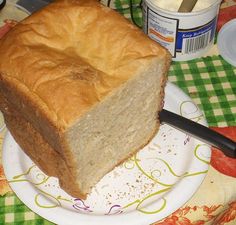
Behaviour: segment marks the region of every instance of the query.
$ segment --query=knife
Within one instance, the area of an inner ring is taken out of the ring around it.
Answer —
[[[211,129],[193,121],[184,117],[169,111],[165,109],[163,109],[159,114],[159,116],[161,123],[165,123],[182,131],[196,138],[201,140],[206,143],[221,150],[225,155],[232,158],[236,158],[236,142],[222,135],[215,131],[211,130]]]
[[[26,9],[27,10],[31,13],[32,13],[42,8],[51,2],[53,1],[51,0],[18,0],[17,3],[17,5],[19,5]]]

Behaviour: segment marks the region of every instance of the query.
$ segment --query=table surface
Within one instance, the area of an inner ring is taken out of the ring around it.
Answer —
[[[205,56],[191,61],[179,62],[173,62],[169,71],[168,77],[169,81],[177,85],[187,94],[188,94],[204,113],[210,127],[229,136],[236,140],[236,68],[229,64],[219,55],[215,46]],[[164,219],[155,223],[157,225],[203,225],[208,224],[217,225],[221,225],[225,224],[230,225],[236,224],[236,160],[224,157],[219,150],[213,149],[210,167],[206,178],[192,198],[188,202],[175,212]],[[11,190],[4,175],[3,168],[1,164],[1,152],[0,155],[0,224],[53,224],[33,212],[26,206],[21,201]],[[136,0],[132,1],[132,11],[130,8],[130,1],[126,0],[117,0],[113,1],[100,1],[104,4],[108,4],[126,17],[133,20],[137,25],[141,25],[141,18],[140,1]],[[232,0],[227,0],[221,6],[219,23],[222,24],[222,20],[228,20],[236,17],[235,10],[236,2]],[[46,1],[34,1],[20,0],[19,2],[25,6],[30,2],[35,4],[28,5],[27,9],[32,12],[46,4]],[[0,20],[4,18],[18,20],[26,15],[22,13],[17,14],[10,10],[7,15],[0,12]],[[0,149],[2,148],[2,144],[6,131],[3,118],[0,112]],[[0,27],[4,25],[3,21],[0,21]],[[227,19],[221,17],[227,14]],[[14,0],[10,1],[7,2],[15,2]]]

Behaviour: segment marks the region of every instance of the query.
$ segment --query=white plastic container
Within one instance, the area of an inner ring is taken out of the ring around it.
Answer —
[[[218,13],[221,0],[199,0],[192,12],[184,13],[177,12],[178,8],[178,3],[182,1],[172,0],[143,0],[143,30],[148,36],[168,49],[171,54],[174,61],[186,61],[200,57],[208,51],[213,44],[217,22]],[[198,4],[202,2],[204,4]]]

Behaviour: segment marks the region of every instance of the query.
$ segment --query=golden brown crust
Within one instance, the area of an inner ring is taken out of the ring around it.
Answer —
[[[3,78],[12,79],[10,82],[14,82],[17,90],[25,96],[29,96],[34,93],[34,107],[38,109],[50,123],[58,129],[64,129],[76,120],[92,106],[97,103],[111,91],[132,77],[136,75],[138,71],[148,66],[152,57],[158,57],[163,58],[167,54],[165,50],[145,36],[142,31],[132,25],[125,19],[112,10],[102,6],[95,1],[58,1],[51,4],[43,10],[32,15],[16,26],[0,41],[0,54],[2,58],[0,62],[0,68]],[[94,74],[88,80],[86,73]],[[60,13],[60,16],[54,16]]]

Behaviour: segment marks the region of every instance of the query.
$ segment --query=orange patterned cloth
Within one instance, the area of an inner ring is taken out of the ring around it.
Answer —
[[[194,198],[189,201],[186,205],[182,207],[172,214],[160,222],[155,223],[155,225],[205,225],[209,224],[214,225],[224,225],[229,224],[236,225],[236,196],[231,200],[229,204],[222,204],[224,201],[218,204],[216,204],[217,200],[215,199],[215,204],[206,204],[207,202],[211,202],[210,196],[205,196],[204,193],[205,187],[209,188],[209,184],[205,186],[206,180],[213,185],[217,185],[219,187],[215,189],[220,189],[223,183],[226,187],[222,187],[222,191],[218,191],[219,195],[222,194],[218,198],[223,200],[227,195],[227,185],[235,182],[235,189],[236,187],[236,179],[234,179],[236,174],[236,160],[225,156],[221,151],[215,148],[212,148],[212,152],[211,165],[208,176],[207,176],[205,181],[197,193],[196,193]],[[213,130],[215,130],[236,141],[236,127],[226,127],[224,128],[212,127]],[[200,201],[195,201],[197,195],[197,199],[202,196]],[[220,184],[218,179],[221,180]],[[204,203],[205,204],[200,204],[200,202]],[[205,192],[209,193],[209,190]],[[214,193],[214,188],[212,190]],[[199,202],[198,204],[195,203]]]

